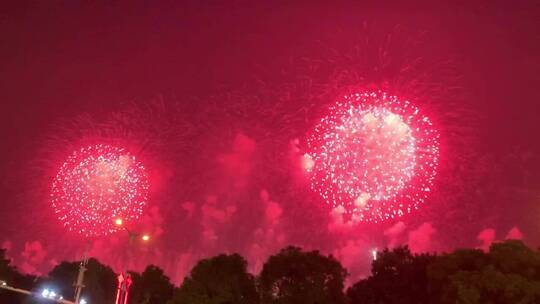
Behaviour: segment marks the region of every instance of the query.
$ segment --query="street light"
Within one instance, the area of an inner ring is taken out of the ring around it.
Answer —
[[[87,304],[87,301],[85,299],[81,299],[79,303],[82,304]]]
[[[63,300],[63,297],[56,294],[57,293],[53,290],[51,290],[46,288],[42,290],[41,295],[44,298],[56,300]]]
[[[0,289],[2,289],[17,293],[39,298],[40,296],[45,299],[54,301],[55,303],[62,304],[83,304],[81,303],[76,303],[72,301],[66,300],[60,295],[56,294],[56,292],[50,289],[46,288],[40,292],[36,292],[14,287],[9,286],[4,280],[0,280]]]
[[[50,292],[49,289],[44,289],[41,293],[42,297],[47,298]]]
[[[128,300],[129,290],[132,283],[131,275],[127,271],[127,264],[126,266],[126,271],[119,274],[117,278],[118,280],[118,286],[116,299],[115,304],[127,304]],[[138,239],[143,242],[148,242],[150,239],[150,235],[146,233],[140,233],[134,232],[130,230],[125,226],[122,218],[116,218],[114,221],[115,225],[122,230],[126,231],[128,235],[128,246],[127,250],[128,258],[125,260],[129,259],[129,252],[131,249],[133,242]]]
[[[134,240],[135,242],[135,239],[140,237],[142,241],[146,242],[150,240],[150,235],[146,233],[140,234],[142,233],[137,233],[130,230],[126,227],[124,225],[123,219],[121,218],[116,218],[114,221],[115,225],[128,233],[129,239],[129,244],[131,245]]]

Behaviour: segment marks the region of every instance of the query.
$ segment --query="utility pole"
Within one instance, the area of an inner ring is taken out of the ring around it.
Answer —
[[[80,304],[80,298],[82,290],[85,287],[84,282],[84,275],[87,270],[86,265],[87,267],[88,261],[88,255],[86,250],[83,257],[83,258],[79,266],[79,270],[77,278],[77,280],[75,283],[75,304]]]

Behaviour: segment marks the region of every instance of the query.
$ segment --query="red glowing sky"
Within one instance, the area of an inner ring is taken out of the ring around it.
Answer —
[[[475,4],[384,5],[315,1],[295,4],[274,1],[258,4],[236,1],[210,4],[165,2],[152,5],[148,2],[99,4],[73,1],[60,4],[17,4],[6,8],[0,15],[2,39],[0,58],[4,58],[0,75],[0,132],[3,148],[0,152],[1,191],[0,242],[23,271],[44,272],[61,259],[78,258],[85,242],[65,232],[45,198],[53,177],[68,154],[86,144],[117,144],[133,153],[147,167],[150,184],[149,203],[138,227],[153,234],[153,243],[137,248],[140,258],[131,265],[139,268],[146,263],[157,263],[178,282],[197,259],[221,252],[239,251],[249,259],[251,270],[257,271],[265,257],[286,245],[294,244],[335,254],[356,277],[366,273],[368,265],[357,261],[369,259],[370,249],[407,243],[416,251],[443,250],[455,246],[484,246],[497,238],[521,237],[537,246],[540,217],[540,142],[536,138],[539,93],[537,89],[539,66],[538,7],[504,1]],[[356,85],[353,80],[363,79],[361,85],[394,89],[398,95],[412,94],[427,83],[445,83],[414,97],[426,114],[441,126],[441,192],[415,214],[379,225],[352,227],[333,211],[325,208],[317,194],[309,191],[302,172],[295,166],[296,157],[303,154],[305,136],[336,98],[339,84]],[[115,266],[122,261],[123,236],[115,235],[91,242],[91,253]],[[420,71],[439,77],[424,79],[414,70],[395,64],[408,57],[435,64],[422,66]],[[366,53],[391,63],[382,69],[354,61]],[[319,84],[329,95],[318,98]],[[378,53],[379,45],[389,53]],[[385,42],[391,32],[394,40]]]

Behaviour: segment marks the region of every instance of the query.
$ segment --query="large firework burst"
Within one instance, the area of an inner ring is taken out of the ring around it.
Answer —
[[[147,200],[148,192],[148,179],[143,165],[124,149],[106,145],[93,145],[95,146],[84,147],[70,155],[60,169],[52,185],[51,195],[52,205],[59,219],[68,230],[77,232],[87,236],[96,236],[105,235],[116,230],[114,220],[119,218],[128,221],[134,221],[140,217]]]
[[[331,107],[329,112],[314,129],[308,140],[308,151],[304,157],[304,165],[309,174],[312,188],[321,194],[324,199],[335,208],[342,208],[356,221],[376,222],[402,215],[416,209],[429,195],[437,170],[439,153],[438,132],[433,126],[429,118],[421,114],[418,108],[406,101],[402,101],[383,92],[362,92],[348,95]]]

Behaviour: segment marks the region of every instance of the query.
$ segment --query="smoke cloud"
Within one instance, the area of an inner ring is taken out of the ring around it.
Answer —
[[[489,248],[491,245],[495,240],[496,233],[494,229],[488,228],[483,230],[478,234],[477,239],[482,243],[479,248],[486,252],[490,249]]]
[[[435,245],[433,241],[433,236],[435,235],[436,231],[431,223],[428,222],[421,225],[416,229],[410,232],[408,238],[408,244],[411,252],[416,253],[435,251]]]

